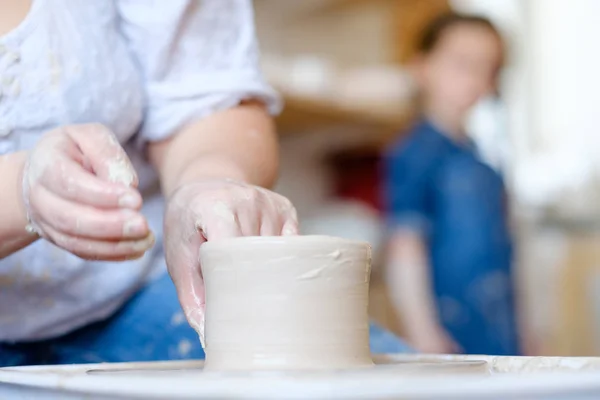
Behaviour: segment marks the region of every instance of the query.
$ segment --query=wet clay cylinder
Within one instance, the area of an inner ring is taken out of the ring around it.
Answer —
[[[366,243],[325,236],[296,236],[292,237],[245,237],[205,243],[200,249],[200,261],[206,289],[205,344],[206,359],[205,370],[272,370],[353,368],[373,365],[369,347],[368,295],[371,266],[371,248]]]

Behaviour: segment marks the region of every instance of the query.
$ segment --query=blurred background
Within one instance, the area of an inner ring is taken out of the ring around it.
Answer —
[[[593,0],[310,0],[297,1],[255,0],[257,28],[262,50],[264,70],[271,83],[282,93],[286,106],[277,121],[282,143],[282,170],[278,191],[288,196],[297,206],[304,233],[321,233],[368,240],[374,246],[374,269],[371,307],[373,318],[401,335],[403,329],[391,304],[384,277],[386,234],[381,195],[381,154],[391,143],[400,140],[416,117],[416,86],[409,67],[423,27],[436,16],[451,10],[488,16],[502,32],[508,48],[507,63],[501,75],[500,98],[483,99],[472,111],[465,126],[487,163],[505,176],[511,204],[511,221],[517,249],[515,276],[519,299],[518,305],[530,355],[600,355],[600,137],[597,126],[600,53],[594,39],[600,36],[600,2]]]

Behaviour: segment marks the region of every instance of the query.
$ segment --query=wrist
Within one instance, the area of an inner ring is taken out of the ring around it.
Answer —
[[[181,173],[173,183],[167,182],[163,184],[167,196],[169,196],[181,187],[198,181],[219,179],[250,183],[242,167],[232,160],[224,157],[214,156],[207,156],[196,160],[188,165]]]
[[[22,227],[24,231],[28,223],[26,202],[24,190],[25,166],[26,168],[28,154],[24,152],[20,152],[9,155],[9,170],[8,174],[10,183],[14,189],[8,192],[14,193],[12,202],[14,203],[15,216],[15,220],[20,222],[18,225]]]
[[[0,173],[3,178],[0,184],[0,220],[4,222],[0,228],[0,258],[1,258],[35,241],[38,237],[29,233],[26,229],[28,225],[27,213],[23,193],[23,178],[27,157],[27,152],[15,152],[1,157],[0,169]]]

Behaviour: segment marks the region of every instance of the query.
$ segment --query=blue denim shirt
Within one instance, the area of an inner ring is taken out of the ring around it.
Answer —
[[[385,156],[385,197],[390,229],[411,229],[421,234],[428,246],[433,281],[432,283],[443,324],[467,353],[492,354],[501,355],[518,353],[516,321],[514,307],[511,267],[513,250],[509,229],[505,187],[502,177],[479,159],[473,146],[455,142],[426,120],[416,125],[407,137],[395,144]]]

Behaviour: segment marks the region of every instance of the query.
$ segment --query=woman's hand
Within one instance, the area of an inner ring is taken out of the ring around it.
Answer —
[[[30,154],[23,170],[23,198],[29,221],[28,229],[64,249],[82,258],[98,260],[119,260],[139,258],[153,245],[153,239],[146,220],[139,211],[143,200],[137,189],[137,176],[125,152],[110,131],[100,124],[87,124],[61,127],[45,134]]]
[[[204,241],[239,236],[267,236],[294,235],[298,233],[297,213],[288,199],[268,190],[255,186],[230,180],[212,179],[185,184],[174,192],[167,205],[165,220],[165,252],[168,269],[177,289],[180,302],[190,324],[199,334],[204,342],[204,285],[198,261],[199,247]]]

